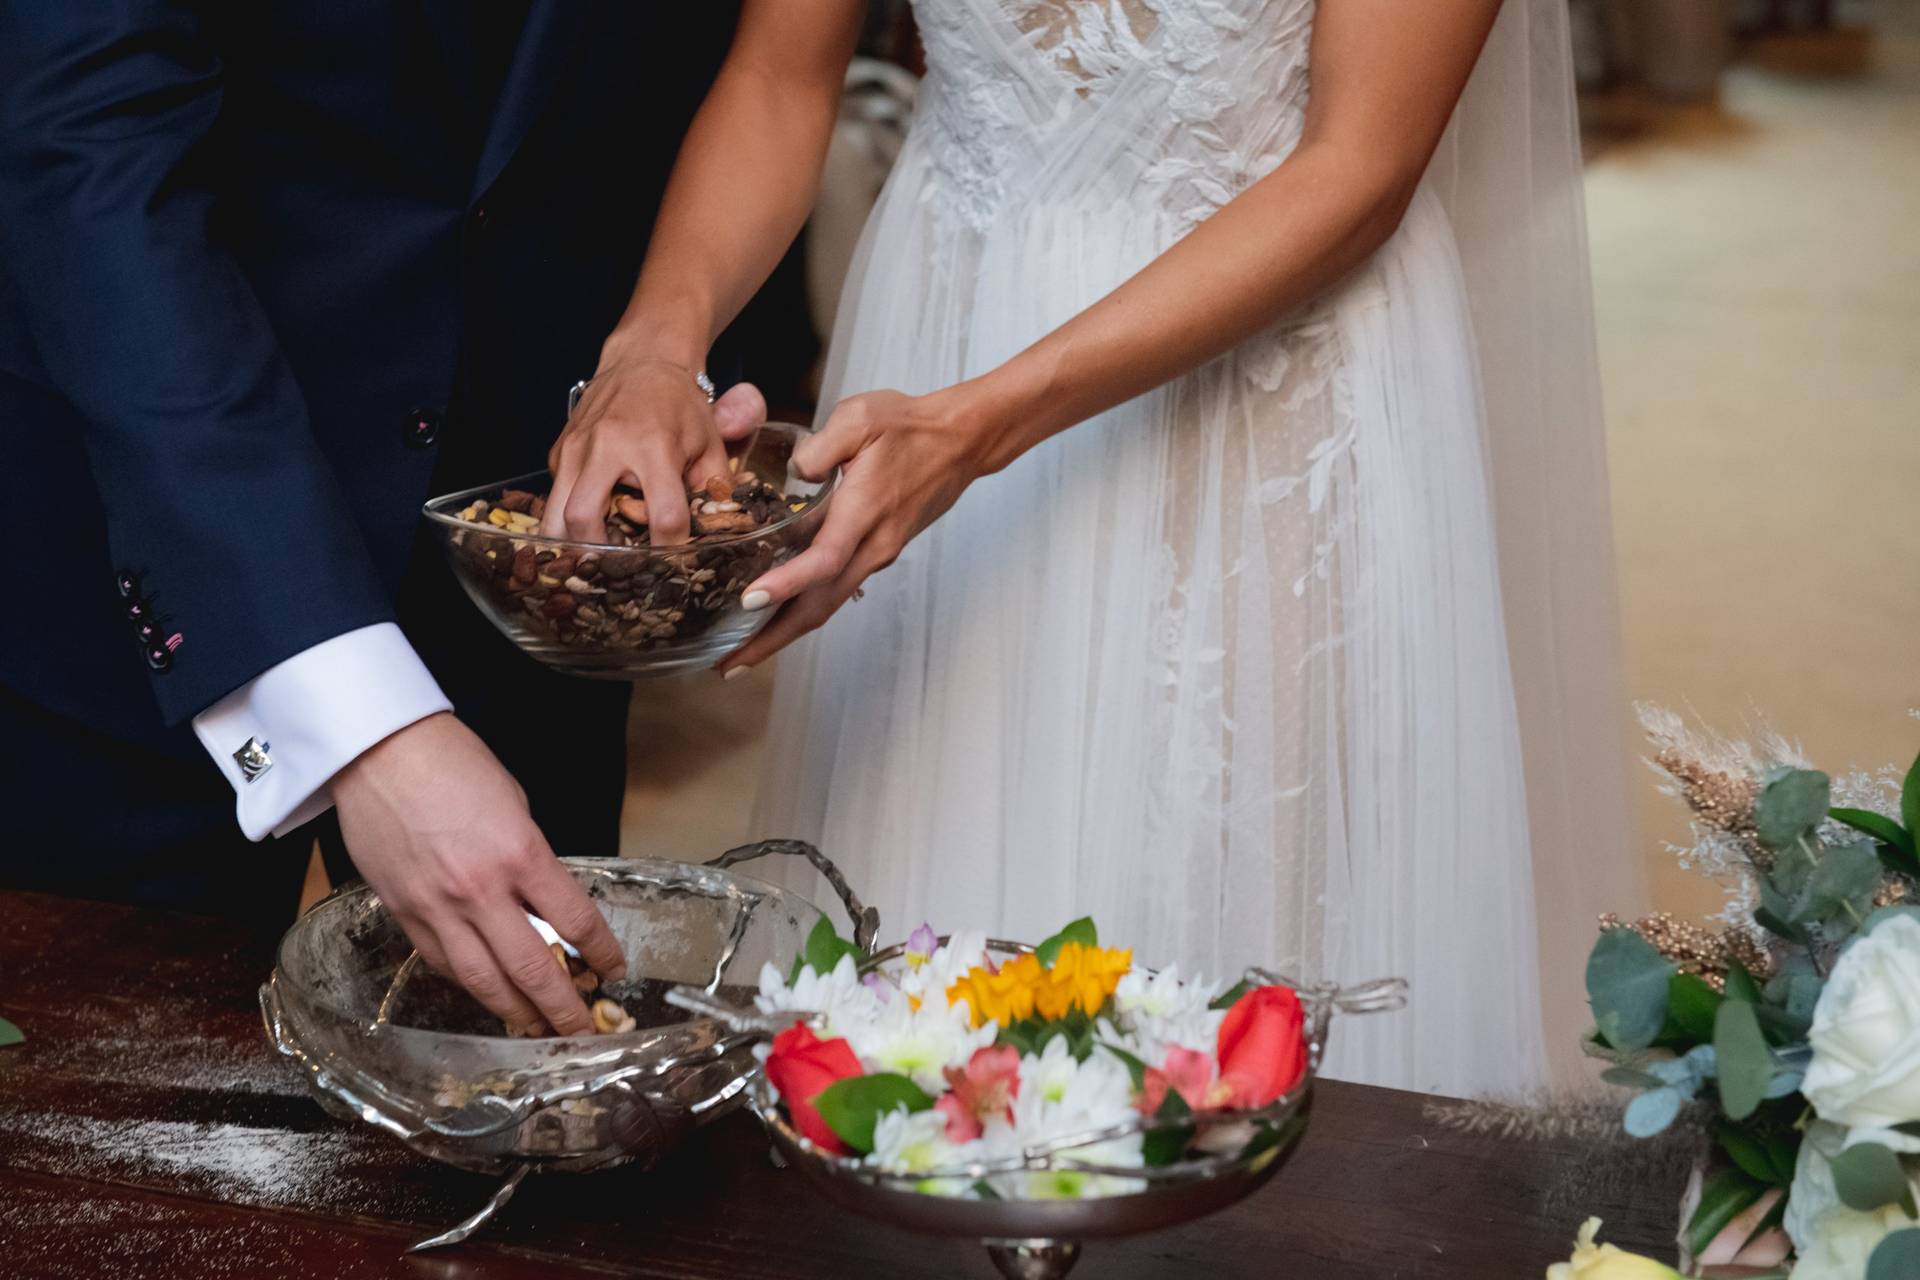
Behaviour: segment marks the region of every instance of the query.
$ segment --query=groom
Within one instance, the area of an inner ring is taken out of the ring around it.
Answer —
[[[0,7],[0,416],[6,449],[7,603],[0,609],[1,885],[237,912],[275,929],[288,917],[314,835],[346,848],[428,957],[511,1021],[578,1031],[586,1016],[525,922],[523,905],[542,913],[609,974],[620,956],[598,915],[547,854],[616,852],[627,688],[550,675],[495,634],[464,601],[419,528],[423,498],[543,466],[569,385],[589,371],[630,294],[674,155],[733,38],[736,5],[520,0],[322,3],[53,2]]]

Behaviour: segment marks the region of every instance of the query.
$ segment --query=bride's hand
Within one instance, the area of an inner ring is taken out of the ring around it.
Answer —
[[[764,398],[749,384],[736,385],[710,407],[689,369],[663,358],[643,356],[603,361],[548,455],[553,480],[541,528],[543,536],[605,542],[609,503],[616,484],[640,489],[647,504],[651,539],[656,546],[685,543],[691,530],[686,491],[728,471],[725,442],[746,437],[767,417]]]
[[[806,551],[752,583],[742,599],[748,609],[780,608],[779,614],[759,634],[715,667],[725,675],[750,668],[823,623],[858,591],[866,578],[893,563],[907,543],[953,505],[968,484],[986,471],[980,431],[968,423],[951,392],[912,397],[895,391],[876,391],[849,398],[838,405],[823,428],[794,449],[794,467],[804,476],[819,480],[838,465],[844,470],[817,537]]]

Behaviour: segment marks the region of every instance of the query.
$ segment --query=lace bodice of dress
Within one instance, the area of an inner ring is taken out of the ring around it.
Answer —
[[[915,0],[929,67],[919,125],[942,183],[933,197],[942,212],[982,231],[1023,202],[1145,209],[1170,217],[1177,232],[1204,218],[1278,164],[1298,141],[1304,117],[1314,0]]]

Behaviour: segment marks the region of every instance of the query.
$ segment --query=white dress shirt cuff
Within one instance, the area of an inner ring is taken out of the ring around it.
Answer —
[[[367,749],[408,725],[452,706],[396,624],[382,623],[348,632],[317,644],[272,667],[193,718],[194,732],[236,792],[239,826],[251,841],[286,834],[330,808],[332,777]]]

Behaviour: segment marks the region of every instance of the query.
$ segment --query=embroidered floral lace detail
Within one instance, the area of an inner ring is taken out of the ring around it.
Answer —
[[[1313,0],[915,0],[929,68],[922,118],[933,163],[943,179],[932,198],[962,226],[984,232],[1018,195],[1046,188],[1048,175],[1070,164],[1096,134],[1126,133],[1123,163],[1099,197],[1164,217],[1175,235],[1188,230],[1280,163],[1298,142],[1304,119]]]

